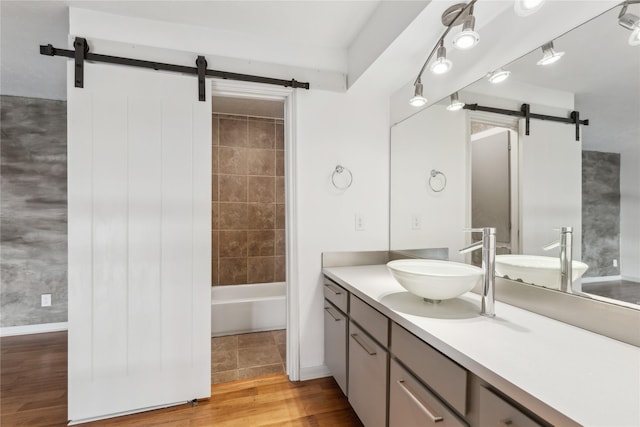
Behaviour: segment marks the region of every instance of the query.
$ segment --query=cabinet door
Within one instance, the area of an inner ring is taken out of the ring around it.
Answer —
[[[367,427],[386,427],[387,381],[388,352],[379,345],[351,321],[349,328],[349,369],[348,373],[349,383],[349,402],[363,423]]]
[[[484,427],[542,427],[542,425],[536,422],[507,402],[486,388],[482,387],[480,393],[480,425]]]
[[[332,304],[325,299],[324,318],[324,329],[325,349],[324,353],[325,363],[341,389],[346,396],[347,394],[347,334],[348,320],[346,316],[342,313]]]
[[[428,390],[409,373],[394,360],[391,361],[390,384],[389,427],[410,427],[427,426],[450,427],[461,427],[466,425],[433,394]]]

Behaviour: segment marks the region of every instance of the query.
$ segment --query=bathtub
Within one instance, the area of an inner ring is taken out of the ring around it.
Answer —
[[[243,333],[282,329],[286,328],[286,282],[222,286],[213,286],[211,296],[211,337]]]

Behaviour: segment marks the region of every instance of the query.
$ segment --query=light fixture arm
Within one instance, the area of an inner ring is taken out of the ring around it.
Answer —
[[[444,40],[447,35],[453,27],[457,25],[456,22],[460,16],[461,16],[468,10],[473,11],[473,7],[477,0],[471,0],[465,7],[461,9],[452,21],[447,27],[431,51],[423,65],[420,70],[414,82],[414,85],[420,82],[421,75],[423,74],[428,64],[440,46],[444,44]],[[640,2],[640,0],[629,0],[632,1],[636,1]]]

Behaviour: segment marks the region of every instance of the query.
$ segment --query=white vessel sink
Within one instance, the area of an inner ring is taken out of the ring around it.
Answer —
[[[521,280],[526,283],[530,283],[554,289],[560,289],[560,261],[558,257],[553,257],[530,255],[496,255],[496,275],[505,276],[513,280]],[[574,281],[580,278],[588,269],[588,266],[580,261],[572,260],[572,276]]]
[[[469,291],[482,280],[483,273],[482,269],[468,264],[438,260],[416,259],[405,259],[388,262],[387,266],[394,278],[409,292],[428,300],[437,301],[454,298]]]

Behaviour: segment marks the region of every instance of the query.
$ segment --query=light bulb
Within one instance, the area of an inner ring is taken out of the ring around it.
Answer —
[[[409,102],[411,106],[416,107],[420,107],[426,105],[427,101],[427,99],[422,96],[415,96],[411,98]]]
[[[431,72],[435,74],[443,74],[449,71],[452,67],[452,62],[448,60],[445,58],[437,58],[433,63],[430,68]]]
[[[542,46],[543,54],[543,58],[538,61],[536,65],[541,65],[543,66],[550,65],[558,61],[566,52],[556,52],[553,46],[553,42],[550,42]]]
[[[640,21],[636,26],[631,35],[630,36],[628,41],[629,45],[634,46],[640,45]]]
[[[461,32],[455,35],[453,39],[453,45],[458,49],[462,50],[466,50],[471,48],[475,46],[479,41],[479,34],[474,30],[475,22],[475,18],[472,14],[465,19],[463,24],[463,28]]]
[[[441,41],[440,48],[439,46],[437,50],[437,58],[430,67],[431,72],[435,74],[443,74],[449,71],[452,67],[452,62],[446,59],[446,49]]]
[[[522,16],[527,16],[532,14],[539,10],[544,2],[544,0],[515,0],[514,9],[517,15]]]
[[[414,107],[421,107],[427,104],[427,100],[423,95],[423,86],[419,78],[418,80],[415,84],[414,95],[409,101],[410,105]]]
[[[508,78],[510,76],[511,72],[506,70],[500,69],[497,70],[489,74],[488,78],[490,83],[496,84],[502,82]]]
[[[462,109],[465,105],[466,104],[458,99],[458,94],[457,92],[453,94],[452,94],[450,98],[451,99],[450,103],[446,108],[447,110],[452,111],[458,111]]]
[[[528,10],[533,9],[540,6],[543,2],[543,0],[522,0],[522,3],[521,1],[523,8],[524,8]]]

